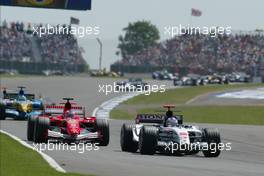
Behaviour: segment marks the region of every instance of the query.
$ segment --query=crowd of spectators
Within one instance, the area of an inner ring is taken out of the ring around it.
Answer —
[[[42,58],[45,63],[57,64],[76,65],[82,64],[85,63],[84,59],[82,56],[82,50],[79,46],[76,37],[68,32],[64,32],[66,33],[60,33],[48,34],[48,33],[41,36],[37,35],[35,36],[39,44],[41,50],[41,54]]]
[[[32,44],[29,38],[25,32],[24,31],[24,23],[14,22],[10,23],[10,26],[5,20],[2,25],[0,27],[0,60],[22,61],[26,62],[25,61],[29,62],[33,60],[32,53]]]
[[[25,24],[23,22],[9,23],[8,24],[5,20],[0,26],[0,60],[9,61],[33,62],[37,61],[43,62],[49,64],[58,64],[62,65],[67,66],[77,65],[85,63],[84,59],[82,55],[83,50],[79,46],[77,40],[75,36],[71,34],[46,34],[41,36],[34,35],[34,31],[33,26],[36,28],[42,26],[41,24],[35,25],[29,24],[31,23]],[[40,58],[34,58],[34,49],[32,41],[36,41],[36,47],[40,54],[39,53]]]
[[[233,71],[243,70],[245,71],[250,69],[256,65],[262,60],[264,60],[264,35],[258,34],[251,35],[247,34],[227,35],[219,35],[215,37],[211,37],[210,35],[186,35],[175,36],[173,39],[167,40],[147,49],[141,51],[134,55],[128,56],[120,61],[121,64],[135,66],[162,66],[183,67],[202,70],[215,69],[226,69],[228,68]]]

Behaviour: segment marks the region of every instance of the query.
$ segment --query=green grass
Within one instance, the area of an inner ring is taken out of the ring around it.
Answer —
[[[110,112],[110,116],[111,118],[119,120],[124,119],[133,119],[134,115],[135,114],[131,114],[126,111],[115,109]]]
[[[23,146],[16,141],[7,136],[7,135],[0,133],[0,175],[3,176],[85,176],[80,174],[68,173],[66,174],[58,172],[49,166],[49,164],[36,152]]]
[[[110,118],[117,119],[134,119],[137,113],[160,113],[156,110],[165,110],[159,108],[164,104],[173,104],[177,105],[177,110],[181,110],[184,117],[184,121],[190,122],[205,123],[237,124],[264,125],[264,108],[260,106],[207,106],[209,105],[201,106],[195,106],[187,105],[186,102],[198,96],[210,93],[226,91],[234,90],[244,88],[250,88],[263,86],[264,84],[239,84],[235,85],[217,85],[209,86],[189,87],[178,89],[173,89],[169,90],[164,93],[153,93],[148,96],[144,95],[140,95],[129,100],[123,103],[116,108],[112,110],[110,114]]]
[[[182,111],[176,114],[180,114],[184,115],[184,122],[207,123],[230,124],[256,125],[264,125],[264,108],[260,106],[181,106],[176,109]],[[156,111],[164,109],[149,108],[147,109],[138,109],[138,111],[134,113],[128,113],[122,110],[113,110],[110,115],[112,119],[123,119],[130,120],[135,118],[136,113],[150,113],[148,114],[157,113],[162,113]]]
[[[189,106],[187,107],[183,107],[181,108],[186,121],[190,122],[205,123],[213,123],[230,124],[259,125],[264,125],[264,108],[260,106],[203,106],[197,107],[193,106]]]
[[[166,92],[162,93],[152,93],[148,96],[144,95],[140,95],[128,100],[122,104],[130,105],[134,105],[143,104],[141,105],[148,104],[168,104],[166,103],[182,104],[195,97],[199,95],[206,94],[212,92],[216,92],[229,90],[243,88],[249,87],[247,88],[254,87],[263,86],[264,84],[238,84],[234,85],[211,85],[207,86],[191,87],[176,89],[167,90]]]

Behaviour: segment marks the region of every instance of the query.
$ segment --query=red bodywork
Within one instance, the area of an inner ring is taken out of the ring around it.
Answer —
[[[64,106],[62,105],[47,105],[45,109],[45,113],[40,117],[49,118],[50,120],[50,127],[49,131],[53,130],[53,134],[58,133],[58,127],[59,129],[60,137],[55,135],[54,136],[50,135],[49,134],[48,138],[66,138],[65,136],[70,139],[74,139],[78,137],[79,134],[80,136],[85,129],[88,134],[88,132],[93,136],[90,138],[100,138],[99,132],[97,136],[96,133],[96,117],[85,117],[85,111],[84,107],[78,106],[72,106],[76,104],[71,104],[70,102],[66,102]],[[67,112],[71,112],[72,116],[70,117],[67,116]],[[84,137],[83,140],[86,140],[90,137]],[[57,128],[55,133],[53,129]]]
[[[94,117],[82,117],[82,118],[78,115],[74,115],[74,117],[72,118],[64,118],[63,115],[59,115],[55,116],[48,116],[50,120],[51,125],[54,126],[60,127],[62,133],[66,133],[73,136],[75,135],[79,135],[82,131],[84,129],[80,126],[83,125],[88,126],[90,127],[95,126],[96,118]]]

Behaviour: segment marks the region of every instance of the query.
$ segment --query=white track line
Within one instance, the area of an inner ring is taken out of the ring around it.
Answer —
[[[0,129],[0,133],[6,134],[7,135],[21,144],[26,147],[33,150],[38,152],[42,157],[43,159],[47,161],[50,166],[59,172],[66,173],[66,171],[52,158],[48,155],[38,150],[37,150],[29,144],[15,136],[5,131],[1,130]]]
[[[130,92],[111,99],[104,102],[99,106],[95,108],[92,114],[92,116],[99,118],[105,118],[109,119],[110,114],[111,110],[118,106],[121,103],[125,101],[141,94],[144,94],[144,92]],[[171,86],[166,89],[166,90],[178,88],[181,88],[179,87]]]
[[[244,99],[248,99],[263,100],[264,98],[264,88],[259,88],[255,89],[246,89],[237,91],[233,91],[222,93],[218,95],[215,96],[218,98],[227,98]]]
[[[142,93],[129,93],[122,95],[111,99],[104,102],[99,106],[93,110],[92,116],[99,118],[109,118],[111,110],[113,109],[121,103],[129,99],[141,94]]]
[[[96,107],[93,111],[92,116],[95,117],[96,115],[97,110],[98,112],[99,107]]]

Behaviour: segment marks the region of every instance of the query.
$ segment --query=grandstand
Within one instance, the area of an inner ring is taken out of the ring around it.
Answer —
[[[239,33],[228,35],[219,35],[215,37],[211,37],[210,35],[203,35],[199,34],[195,35],[178,35],[171,39],[161,42],[155,46],[143,50],[135,54],[121,60],[112,65],[113,70],[124,67],[128,70],[136,71],[138,66],[140,71],[153,71],[160,68],[160,66],[167,68],[172,71],[174,71],[181,69],[187,70],[190,72],[202,73],[215,72],[228,72],[241,71],[246,72],[252,75],[257,71],[255,71],[264,61],[264,35],[257,33],[245,33],[240,31]]]
[[[22,73],[34,73],[39,74],[46,70],[59,70],[62,72],[83,72],[86,68],[86,63],[84,59],[76,38],[70,34],[48,34],[41,36],[33,35],[33,28],[30,23],[26,25],[22,22],[17,22],[7,23],[5,20],[0,27],[0,70],[16,70]]]

